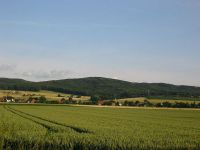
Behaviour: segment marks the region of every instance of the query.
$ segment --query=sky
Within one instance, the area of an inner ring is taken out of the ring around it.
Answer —
[[[17,78],[21,78],[33,81],[39,81],[72,78],[89,77],[98,76],[124,80],[134,82],[162,82],[183,85],[189,85],[200,86],[200,0],[83,0],[16,0],[0,0],[0,77]]]

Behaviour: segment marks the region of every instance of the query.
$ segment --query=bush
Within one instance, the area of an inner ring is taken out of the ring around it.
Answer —
[[[163,107],[162,103],[156,103],[155,106],[158,107]]]
[[[174,107],[179,108],[190,108],[190,104],[188,103],[180,102],[176,102],[174,106]]]
[[[94,102],[98,102],[96,101],[100,100],[100,96],[96,95],[92,96],[91,97],[91,101]]]
[[[40,98],[39,96],[39,103],[46,103],[47,100],[45,96],[41,96]]]
[[[153,106],[153,104],[149,101],[146,99],[145,98],[143,105],[144,103],[145,108],[147,106]]]
[[[109,105],[107,106],[116,105],[115,101],[111,100],[113,101],[105,101],[103,105]]]
[[[59,102],[55,100],[53,101],[46,101],[47,104],[59,104]]]
[[[164,107],[172,107],[172,104],[166,101],[167,102],[163,102],[162,105]]]

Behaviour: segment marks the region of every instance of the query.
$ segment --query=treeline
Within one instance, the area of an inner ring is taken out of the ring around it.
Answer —
[[[126,101],[122,103],[118,101],[114,101],[115,100],[111,101],[106,101],[102,103],[101,104],[101,105],[116,106],[127,106],[144,107],[156,107],[173,108],[200,108],[200,102],[196,103],[198,102],[187,103],[189,102],[178,102],[172,103],[168,101],[156,103],[151,103],[150,101],[146,100],[142,101],[144,102],[136,101]],[[97,102],[96,104],[98,104]]]
[[[174,103],[167,101],[155,103],[152,103],[148,100],[144,100],[143,102],[139,101],[124,101],[122,104],[120,101],[110,100],[104,100],[103,103],[100,99],[100,101],[79,101],[73,100],[73,99],[69,97],[68,99],[64,98],[62,98],[59,100],[53,100],[49,101],[43,96],[39,97],[40,98],[28,97],[30,98],[26,101],[29,103],[35,103],[52,104],[71,104],[88,105],[97,105],[114,106],[124,106],[141,107],[155,107],[172,108],[200,108],[200,102],[195,102],[195,101],[191,103],[185,102],[176,102]]]
[[[39,91],[42,89],[40,87],[33,85],[20,85],[16,84],[12,85],[1,85],[0,83],[0,89],[3,90],[13,90],[28,91]]]
[[[40,89],[43,90],[52,91],[62,93],[70,94],[75,95],[79,95],[86,96],[87,94],[83,92],[74,90],[70,90],[63,88],[56,87],[50,86],[41,86]]]
[[[41,90],[40,86],[39,86],[34,82],[27,81],[20,79],[12,79],[4,78],[0,78],[0,89],[3,90],[15,90],[30,91],[37,91]]]
[[[97,97],[102,100],[117,99],[123,98],[144,97],[159,97],[163,99],[168,98],[174,99],[175,98],[185,99],[185,98],[189,99],[200,98],[200,87],[184,86],[178,86],[169,84],[159,83],[134,83],[106,78],[94,77],[90,77],[92,78],[71,79],[51,81],[41,82],[31,82],[23,80],[17,79],[10,79],[0,78],[0,89],[9,90],[16,90],[33,91],[46,90],[71,94],[77,95],[81,95]]]

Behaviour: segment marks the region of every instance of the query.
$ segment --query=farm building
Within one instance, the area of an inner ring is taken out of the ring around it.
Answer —
[[[100,106],[104,104],[104,100],[100,100],[96,103],[98,103],[99,106],[100,104]]]
[[[121,106],[122,104],[118,102],[116,102],[113,100],[100,100],[96,103],[101,106],[102,105],[116,106]]]
[[[26,102],[29,103],[38,103],[40,101],[38,99],[32,98],[34,99],[30,99]]]
[[[65,98],[61,98],[63,99],[60,99],[59,103],[62,104],[64,104],[66,102]]]
[[[4,96],[3,99],[4,102],[9,102],[7,103],[11,102],[15,102],[15,101],[14,97],[10,96]]]

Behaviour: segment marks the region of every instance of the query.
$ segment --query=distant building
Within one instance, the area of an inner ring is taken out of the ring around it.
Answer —
[[[60,99],[59,103],[62,104],[64,104],[66,102],[65,98],[61,98],[63,99]]]
[[[116,106],[120,106],[118,102],[118,104],[113,100],[100,100],[96,103],[101,106],[102,105],[114,106],[118,105]]]
[[[68,101],[69,99],[69,102],[72,102],[73,101],[73,97],[69,97]]]
[[[32,99],[27,100],[27,103],[39,103],[39,100],[34,98]]]
[[[98,100],[97,104],[101,106],[102,105],[104,105],[104,100]]]
[[[10,96],[4,96],[3,98],[3,102],[8,102],[8,103],[12,102],[16,102],[15,101],[14,97]]]
[[[32,103],[38,103],[40,101],[36,99],[32,99],[31,102]]]

